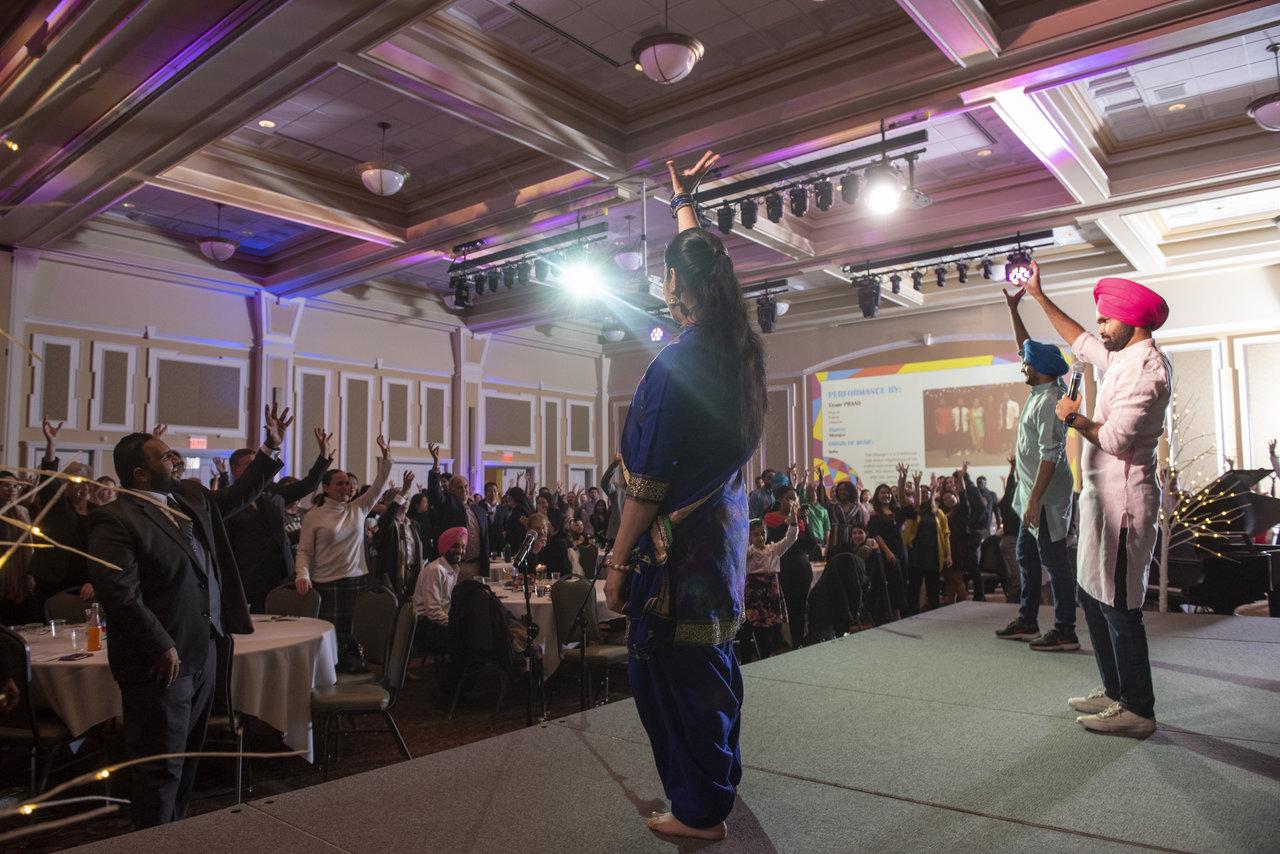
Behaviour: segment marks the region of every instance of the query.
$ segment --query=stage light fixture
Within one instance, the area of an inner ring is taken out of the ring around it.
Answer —
[[[488,291],[492,294],[497,293],[499,287],[501,283],[501,273],[495,268],[489,270],[487,275]]]
[[[1025,285],[1030,279],[1032,275],[1032,270],[1030,266],[1030,251],[1022,248],[1017,248],[1008,255],[1006,260],[1005,275],[1006,281],[1018,287]]]
[[[825,212],[830,209],[833,203],[834,195],[834,189],[829,179],[824,177],[820,179],[813,184],[814,203],[818,210]]]
[[[946,266],[942,264],[938,264],[934,270],[937,286],[940,288],[945,287],[946,281]]]
[[[654,325],[651,329],[649,335],[649,340],[654,343],[660,343],[665,337],[665,329],[660,325]]]
[[[991,280],[993,278],[993,274],[992,270],[993,264],[990,257],[984,256],[980,261],[980,265],[982,273],[982,277],[987,280]]]
[[[513,288],[516,280],[516,268],[512,265],[508,265],[502,269],[502,282],[504,287],[509,290]]]
[[[869,275],[861,278],[858,285],[858,299],[859,307],[864,318],[873,318],[877,316],[880,303],[882,286],[878,277]]]
[[[560,268],[560,279],[564,288],[577,298],[585,298],[595,294],[602,288],[597,270],[587,260],[579,258],[570,261]]]
[[[454,308],[460,310],[470,307],[471,301],[469,288],[465,277],[458,276],[455,283],[454,290]]]
[[[545,283],[549,281],[549,277],[550,271],[548,262],[544,258],[540,257],[534,260],[533,272],[533,276],[538,282]]]
[[[517,280],[520,285],[525,286],[529,284],[532,270],[532,266],[530,262],[526,260],[519,263],[517,267]]]
[[[717,228],[721,233],[726,235],[732,232],[734,220],[734,212],[733,207],[726,203],[721,206],[717,211]]]
[[[860,192],[860,178],[857,173],[850,171],[841,176],[839,183],[841,199],[846,204],[854,204],[858,201]]]
[[[893,212],[899,206],[903,190],[903,184],[901,172],[890,161],[884,160],[867,168],[865,176],[865,190],[864,195],[867,206],[874,213],[883,215]]]
[[[968,280],[969,262],[962,260],[955,262],[955,266],[959,284],[966,284]]]
[[[924,275],[923,271],[919,269],[913,269],[911,273],[911,277],[913,285],[913,289],[917,291],[922,291]]]
[[[739,208],[739,219],[741,224],[744,229],[751,229],[755,226],[758,216],[758,203],[753,199],[748,198],[741,201]]]
[[[807,211],[808,207],[808,193],[806,188],[802,187],[792,187],[789,192],[789,205],[791,213],[795,216],[799,217],[803,217]]]
[[[485,272],[479,272],[474,275],[470,284],[471,290],[477,295],[483,295],[487,278]]]
[[[779,223],[783,215],[783,197],[775,191],[768,194],[765,198],[766,216],[768,220],[774,223]]]
[[[889,277],[892,293],[896,294],[900,293],[901,288],[902,276],[895,270]]]
[[[773,333],[778,316],[776,299],[767,293],[757,299],[757,319],[762,333]]]

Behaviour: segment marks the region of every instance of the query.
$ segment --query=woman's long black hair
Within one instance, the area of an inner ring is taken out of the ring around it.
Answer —
[[[764,349],[760,337],[750,326],[745,302],[731,262],[719,237],[704,228],[693,228],[680,232],[668,245],[665,255],[666,268],[675,270],[677,293],[697,307],[697,322],[716,352],[713,367],[720,382],[734,390],[738,410],[736,422],[743,447],[754,449],[762,437],[767,406]]]

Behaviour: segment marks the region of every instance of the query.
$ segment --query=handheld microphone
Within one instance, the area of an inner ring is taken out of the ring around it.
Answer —
[[[1072,364],[1067,391],[1067,395],[1070,399],[1075,400],[1079,399],[1085,368],[1084,363],[1077,361]]]

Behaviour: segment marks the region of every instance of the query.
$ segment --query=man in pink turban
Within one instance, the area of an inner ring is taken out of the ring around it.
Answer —
[[[1076,720],[1088,730],[1142,738],[1156,731],[1154,692],[1142,610],[1156,538],[1162,492],[1157,475],[1157,450],[1171,396],[1172,374],[1169,360],[1155,345],[1151,333],[1168,319],[1168,306],[1160,296],[1137,282],[1116,278],[1101,279],[1095,288],[1098,334],[1093,336],[1056,306],[1042,291],[1037,264],[1025,290],[1040,304],[1060,336],[1071,343],[1075,358],[1105,370],[1091,418],[1083,413],[1080,400],[1063,396],[1055,409],[1059,418],[1083,438],[1077,573],[1078,591],[1103,685],[1086,696],[1069,699],[1069,705],[1082,713]]]
[[[422,653],[430,655],[447,653],[449,615],[452,593],[459,579],[458,567],[461,563],[468,539],[466,527],[454,527],[444,531],[438,538],[439,557],[421,570],[414,588],[413,602],[417,621],[415,644]]]

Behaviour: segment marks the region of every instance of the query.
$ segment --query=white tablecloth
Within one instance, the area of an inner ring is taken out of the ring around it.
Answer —
[[[310,619],[274,621],[268,616],[255,615],[253,635],[236,635],[231,694],[235,709],[260,719],[281,732],[286,745],[297,750],[306,750],[308,761],[313,761],[310,704],[312,687],[335,684],[337,652],[335,632],[331,623]],[[57,657],[71,653],[69,637],[26,637],[31,651],[33,700],[57,713],[75,736],[123,713],[118,687],[110,672],[105,649],[79,661],[58,661]]]
[[[544,677],[549,678],[559,666],[561,660],[559,640],[550,595],[531,597],[530,612],[534,621],[539,627],[538,643],[542,656]],[[494,584],[494,590],[500,600],[509,611],[518,617],[525,613],[525,602],[522,590],[511,591]],[[605,604],[605,600],[602,581],[596,581],[595,595],[598,620],[604,621],[615,619],[621,616],[609,610]]]

